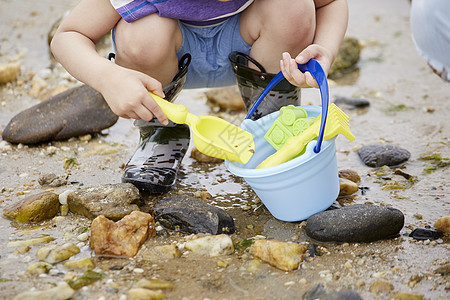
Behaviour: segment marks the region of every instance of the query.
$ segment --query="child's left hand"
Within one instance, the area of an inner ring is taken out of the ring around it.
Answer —
[[[318,85],[313,76],[308,72],[304,73],[299,70],[297,64],[305,64],[312,58],[316,59],[320,64],[327,76],[332,62],[332,58],[330,52],[325,48],[321,46],[316,44],[312,44],[304,49],[294,60],[288,52],[284,52],[280,61],[280,68],[285,78],[292,84],[299,87],[313,87],[318,88]]]

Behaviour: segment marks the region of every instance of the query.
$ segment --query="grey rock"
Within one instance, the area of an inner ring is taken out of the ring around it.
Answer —
[[[409,151],[396,145],[392,144],[370,144],[362,147],[357,151],[363,163],[370,167],[381,167],[385,165],[390,166],[397,166],[405,162],[409,159],[411,155]]]
[[[71,212],[84,216],[90,219],[95,219],[98,215],[103,215],[110,220],[117,221],[134,211],[138,211],[140,210],[137,204],[140,200],[139,190],[133,185],[129,183],[120,183],[116,184],[109,184],[92,187],[68,194],[67,199],[67,203]]]
[[[322,284],[318,284],[309,290],[303,295],[303,299],[306,300],[360,300],[364,299],[355,291],[351,290],[345,290],[337,292],[327,292],[324,288]]]
[[[160,222],[160,224],[170,229],[188,233],[209,233],[215,235],[225,233],[233,233],[235,230],[233,217],[230,214],[219,208],[207,204],[195,198],[186,196],[175,196],[171,197],[165,198],[156,202],[153,208],[155,216],[155,220]]]
[[[73,88],[50,98],[19,113],[12,118],[3,131],[2,136],[3,140],[13,143],[31,144],[55,140],[64,140],[69,138],[86,134],[99,132],[104,129],[110,127],[116,123],[119,118],[111,110],[101,94],[87,85]]]
[[[339,106],[344,105],[348,106],[351,108],[364,108],[370,106],[370,101],[366,99],[362,98],[352,98],[340,96],[337,96],[334,101],[335,104]]]
[[[366,204],[357,204],[343,207],[343,208],[318,213],[308,218],[305,230],[307,235],[316,240],[326,242],[370,242],[383,239],[397,235],[403,227],[404,223],[404,215],[400,210],[390,207],[383,207]]]

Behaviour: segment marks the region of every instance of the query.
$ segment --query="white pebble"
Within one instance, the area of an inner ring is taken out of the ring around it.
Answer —
[[[134,268],[133,271],[135,273],[142,273],[145,271],[141,268]]]
[[[12,147],[10,143],[6,141],[0,141],[0,152],[8,152],[12,150]]]
[[[59,201],[61,205],[67,205],[67,198],[69,194],[74,193],[74,191],[72,190],[67,190],[63,192],[64,193],[59,194]]]
[[[86,232],[83,233],[77,236],[77,239],[80,241],[86,241],[89,237],[88,233]]]

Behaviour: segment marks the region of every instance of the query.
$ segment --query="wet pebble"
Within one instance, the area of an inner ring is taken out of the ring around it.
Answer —
[[[377,280],[370,286],[369,290],[371,293],[380,294],[387,294],[393,290],[394,288],[394,286],[389,281],[383,280]]]
[[[303,254],[307,249],[307,247],[303,245],[295,243],[290,243],[273,240],[256,240],[250,248],[249,251],[252,255],[274,266],[279,269],[286,271],[294,270],[298,268],[299,264],[303,261]]]
[[[40,221],[53,218],[58,212],[60,204],[59,202],[58,195],[52,192],[43,192],[38,194],[32,195],[16,202],[10,205],[3,210],[3,215],[8,218],[15,220],[19,222],[27,223],[32,222],[40,222]]]
[[[319,241],[350,242],[370,242],[397,235],[403,227],[404,223],[404,215],[400,210],[390,207],[383,207],[366,204],[355,204],[346,206],[342,208],[318,213],[308,218],[305,230],[308,236]]]
[[[84,259],[69,261],[65,262],[64,265],[65,267],[73,269],[77,269],[86,270],[93,269],[95,268],[95,264],[93,262],[90,258],[84,258]]]
[[[53,187],[57,187],[62,186],[67,184],[67,180],[65,176],[57,176],[56,174],[52,173],[47,173],[49,174],[44,174],[40,175],[38,179],[38,183],[42,186],[43,186],[47,185]]]
[[[321,284],[317,284],[309,290],[303,295],[302,299],[309,300],[317,299],[324,300],[360,300],[364,299],[355,291],[351,290],[345,290],[337,292],[333,291],[329,292],[325,290],[324,286]]]
[[[36,257],[41,260],[51,264],[63,261],[79,253],[80,249],[76,245],[72,243],[67,243],[63,245],[53,245],[45,246],[39,249],[36,254]]]
[[[409,151],[396,145],[392,144],[372,144],[368,145],[364,145],[358,150],[358,154],[361,159],[363,163],[370,167],[381,167],[385,165],[390,166],[396,166],[401,164],[405,162],[409,159],[411,155]]]
[[[422,300],[424,297],[424,295],[408,293],[406,292],[398,292],[388,299],[397,300]]]
[[[339,196],[348,196],[353,194],[357,192],[359,188],[357,184],[354,182],[345,178],[339,178],[339,183],[340,187]]]
[[[158,279],[152,279],[142,278],[134,285],[139,288],[154,289],[173,289],[174,285],[172,283]]]
[[[359,183],[361,180],[360,176],[359,175],[356,171],[348,169],[341,169],[343,170],[339,170],[338,175],[339,178],[344,178],[349,180],[355,183]]]
[[[37,299],[56,300],[62,300],[71,298],[75,294],[75,290],[70,287],[66,282],[58,282],[56,287],[45,290],[39,291],[31,291],[22,293],[16,296],[13,300],[33,300]]]
[[[128,295],[131,299],[140,300],[157,300],[164,299],[164,294],[158,291],[155,291],[143,288],[133,288],[129,290]]]
[[[434,224],[434,227],[439,230],[446,233],[450,233],[450,215],[448,216],[439,218]]]
[[[409,236],[417,240],[434,240],[439,239],[442,235],[441,233],[435,230],[426,228],[416,228],[411,232]]]
[[[352,98],[340,96],[337,96],[334,101],[334,102],[337,106],[346,105],[352,108],[364,108],[370,106],[370,101],[366,99],[360,98]]]
[[[31,274],[44,274],[49,272],[52,267],[52,265],[46,262],[40,261],[41,262],[36,262],[29,265],[27,269],[27,272]]]
[[[142,257],[147,260],[153,261],[164,260],[180,257],[182,254],[178,247],[176,245],[172,244],[170,245],[166,245],[156,246],[149,249],[144,250],[142,254]]]
[[[120,219],[134,211],[140,210],[137,204],[140,200],[139,190],[133,185],[129,183],[119,183],[117,184],[108,184],[91,187],[73,193],[67,192],[67,203],[71,212],[93,219],[100,215],[102,215],[109,219],[116,221]]]
[[[94,250],[97,255],[110,255],[119,256],[124,255],[130,257],[135,256],[140,247],[146,240],[150,236],[154,236],[156,232],[154,228],[154,220],[151,214],[138,211],[134,211],[117,222],[114,222],[101,215],[94,219],[91,224],[91,230],[90,247]]]
[[[155,214],[155,218],[159,223],[167,228],[187,233],[207,233],[211,234],[234,233],[235,230],[234,221],[231,215],[227,212],[219,208],[207,204],[195,198],[187,196],[181,195],[177,196],[165,198],[156,202],[153,208]]]
[[[186,241],[184,248],[196,254],[203,255],[211,256],[212,257],[225,255],[229,255],[234,253],[234,247],[233,242],[229,236],[225,234],[218,235],[209,235],[201,237],[196,238],[192,240]]]
[[[3,84],[7,84],[5,83],[11,82],[17,79],[21,73],[21,64],[19,63],[1,63],[0,66],[0,85]]]

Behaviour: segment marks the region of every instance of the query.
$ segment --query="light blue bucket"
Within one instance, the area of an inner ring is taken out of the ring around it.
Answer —
[[[279,220],[293,222],[307,219],[312,215],[328,208],[337,198],[340,189],[339,184],[335,142],[335,138],[322,141],[320,152],[314,153],[314,147],[318,141],[314,140],[308,143],[305,153],[298,157],[279,165],[262,169],[254,168],[276,151],[263,137],[279,114],[278,111],[254,121],[246,118],[240,127],[248,131],[253,135],[255,144],[255,152],[249,162],[245,164],[229,161],[225,161],[226,168],[233,174],[244,178],[273,216]],[[321,108],[317,106],[302,106],[310,117],[318,117],[321,112]]]

